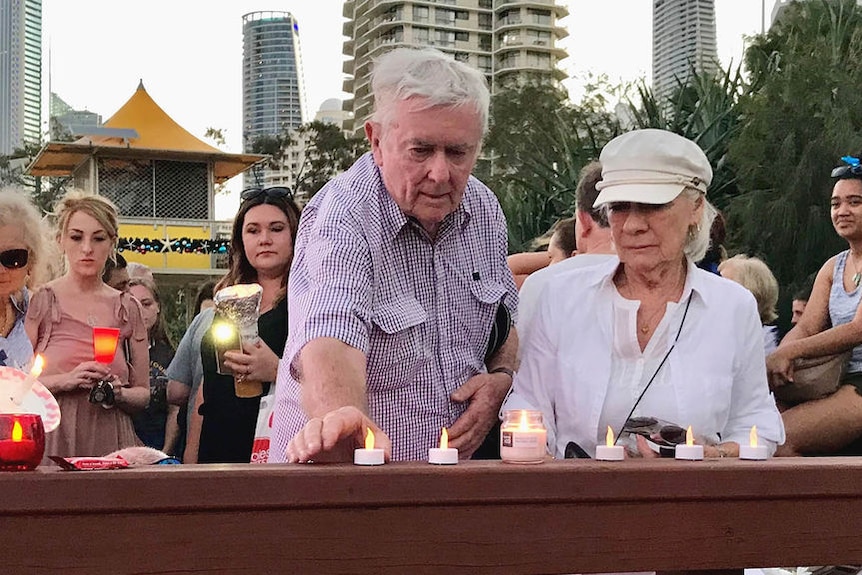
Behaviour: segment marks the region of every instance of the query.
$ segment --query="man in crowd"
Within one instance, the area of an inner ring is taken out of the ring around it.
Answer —
[[[117,252],[116,257],[116,261],[107,260],[102,276],[102,281],[113,288],[121,292],[129,292],[129,286],[130,278],[127,267],[128,265],[126,258]]]
[[[601,181],[602,167],[599,162],[592,162],[582,169],[576,190],[575,203],[575,237],[578,250],[577,255],[563,260],[556,264],[534,272],[525,281],[519,293],[518,322],[518,330],[522,337],[526,337],[530,323],[539,304],[541,293],[551,278],[570,270],[598,264],[614,257],[615,252],[606,215],[602,210],[592,206],[598,195],[596,184]]]
[[[376,113],[364,127],[372,150],[320,191],[304,209],[289,286],[289,336],[279,372],[270,461],[347,460],[371,428],[378,442],[396,460],[426,459],[428,448],[438,443],[442,428],[447,427],[451,445],[467,458],[478,448],[497,419],[497,413],[511,382],[518,337],[507,321],[517,310],[517,292],[506,261],[507,233],[504,215],[493,193],[471,175],[488,122],[489,94],[482,73],[434,49],[400,49],[387,53],[376,61],[372,83]],[[493,325],[499,346],[489,346]]]

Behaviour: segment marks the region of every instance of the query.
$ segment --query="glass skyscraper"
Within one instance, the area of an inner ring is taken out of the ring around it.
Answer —
[[[21,148],[26,143],[38,144],[41,139],[41,68],[42,0],[0,0],[0,155],[8,155],[17,148]]]
[[[299,28],[297,20],[288,12],[261,11],[244,14],[243,20],[243,150],[249,152],[254,141],[262,136],[275,136],[299,127],[304,121],[305,115],[304,90],[299,38]]]
[[[685,84],[692,70],[714,72],[718,70],[717,57],[715,16],[714,0],[653,0],[653,92],[660,97],[669,96],[678,85],[678,80]]]

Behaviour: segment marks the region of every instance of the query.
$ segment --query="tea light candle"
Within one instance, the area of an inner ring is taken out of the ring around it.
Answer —
[[[756,426],[752,426],[750,433],[750,440],[749,445],[739,445],[739,459],[750,460],[766,460],[768,457],[767,446],[758,444],[758,438]]]
[[[501,426],[501,459],[505,462],[511,463],[530,464],[542,463],[546,452],[547,438],[547,432],[542,420],[542,412],[522,409],[505,411],[504,420]]]
[[[354,464],[367,466],[384,465],[384,449],[374,448],[374,433],[368,427],[365,440],[365,448],[357,448],[354,452]]]
[[[33,414],[0,414],[0,470],[14,471],[35,469],[40,462],[44,452],[44,431],[41,416]]]
[[[458,449],[448,447],[448,430],[444,427],[441,433],[440,444],[439,448],[430,448],[428,462],[432,464],[443,465],[454,465],[458,463]]]
[[[606,439],[606,445],[597,445],[596,450],[596,460],[607,461],[620,461],[624,459],[624,449],[622,446],[614,445],[614,434],[612,428],[608,425]]]
[[[677,445],[675,449],[675,459],[682,460],[703,460],[704,456],[703,445],[694,445],[693,435],[691,426],[689,426],[686,433],[686,444]]]

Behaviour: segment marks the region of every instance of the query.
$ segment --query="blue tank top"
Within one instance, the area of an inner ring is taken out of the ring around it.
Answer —
[[[849,251],[847,250],[838,254],[835,264],[829,301],[829,313],[832,326],[842,325],[850,322],[854,317],[862,295],[862,288],[856,287],[851,293],[845,292],[843,281],[844,270]],[[862,372],[862,343],[853,349],[851,358],[848,364],[848,373]]]

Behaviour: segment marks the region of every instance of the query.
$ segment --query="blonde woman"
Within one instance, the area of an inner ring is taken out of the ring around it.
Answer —
[[[46,437],[46,455],[73,456],[103,455],[122,448],[140,444],[135,433],[130,414],[145,409],[149,399],[147,332],[140,306],[131,296],[113,289],[101,280],[107,259],[114,257],[118,234],[118,214],[115,206],[103,197],[73,191],[66,194],[56,207],[58,244],[65,257],[67,271],[34,294],[25,321],[25,328],[35,351],[44,355],[46,364],[40,380],[55,394],[63,415],[60,427]],[[107,365],[94,361],[92,330],[94,326],[120,328],[120,340],[113,361]],[[101,381],[109,382],[113,389],[112,397],[91,396],[92,388]]]
[[[741,285],[747,289],[754,295],[763,329],[764,347],[766,356],[775,351],[778,345],[778,328],[773,324],[778,316],[776,310],[779,293],[779,288],[777,280],[765,262],[755,257],[740,254],[721,262],[718,267],[719,274]]]
[[[0,366],[9,366],[25,370],[32,359],[33,350],[24,328],[24,319],[29,303],[29,290],[41,282],[45,265],[45,244],[40,215],[23,190],[12,188],[0,189]]]

